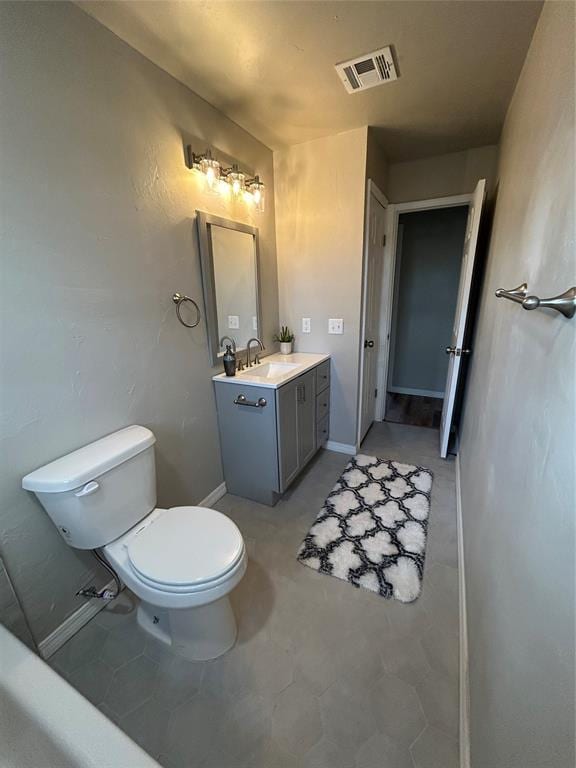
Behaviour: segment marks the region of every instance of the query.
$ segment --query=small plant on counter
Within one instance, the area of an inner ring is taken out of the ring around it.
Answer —
[[[295,337],[294,335],[287,326],[282,326],[279,334],[274,336],[274,340],[281,343],[292,343]]]
[[[274,336],[274,340],[280,343],[280,350],[281,354],[292,354],[292,347],[295,336],[294,335],[287,326],[282,326],[279,334]]]

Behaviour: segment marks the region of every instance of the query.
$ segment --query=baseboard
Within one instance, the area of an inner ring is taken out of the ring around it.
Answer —
[[[440,399],[444,399],[445,392],[425,389],[402,387],[388,387],[387,391],[392,393],[436,398]]]
[[[459,598],[459,708],[459,734],[460,756],[460,768],[470,768],[470,731],[469,720],[470,716],[469,689],[468,643],[467,630],[467,612],[464,558],[463,522],[460,474],[460,456],[457,454],[455,463],[456,473],[457,530],[458,550]]]
[[[227,490],[225,482],[223,482],[218,486],[206,496],[203,500],[198,503],[198,506],[210,507],[214,504],[226,494]]]
[[[325,446],[326,449],[335,452],[352,455],[356,455],[356,446],[342,443],[334,441],[328,440]]]
[[[108,601],[93,599],[88,601],[77,610],[45,638],[38,643],[38,650],[40,654],[44,659],[48,659],[101,610],[107,605]],[[115,582],[112,580],[102,588],[113,590],[115,589]]]

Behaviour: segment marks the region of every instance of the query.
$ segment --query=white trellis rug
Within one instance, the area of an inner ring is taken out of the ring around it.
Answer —
[[[424,565],[432,476],[430,470],[420,467],[360,454],[352,458],[331,492],[300,548],[297,557],[304,564],[316,570],[378,593],[387,598],[393,597],[403,602],[412,602],[420,595]]]

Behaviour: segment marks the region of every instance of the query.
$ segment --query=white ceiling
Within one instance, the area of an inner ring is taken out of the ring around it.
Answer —
[[[525,0],[436,0],[380,2],[252,0],[125,1],[89,0],[77,4],[141,53],[204,98],[273,149],[365,125],[373,126],[390,160],[418,158],[497,142],[505,113],[525,56],[542,4]],[[348,96],[334,69],[334,64],[392,43],[394,47],[401,79],[364,92]]]

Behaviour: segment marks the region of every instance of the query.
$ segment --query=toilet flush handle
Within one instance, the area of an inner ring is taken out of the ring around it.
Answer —
[[[75,494],[76,497],[82,497],[90,495],[96,492],[100,487],[98,482],[94,481],[90,481],[78,491]]]

